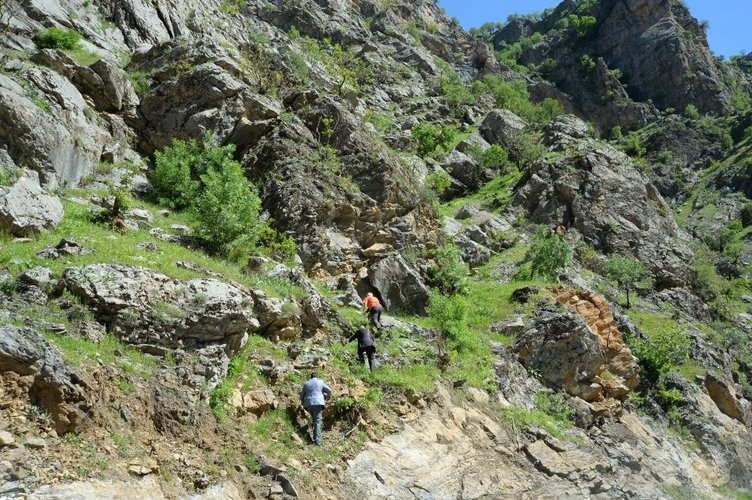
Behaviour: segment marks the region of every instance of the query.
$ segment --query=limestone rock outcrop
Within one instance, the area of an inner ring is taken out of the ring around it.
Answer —
[[[676,240],[686,239],[674,220],[667,205],[651,182],[635,167],[627,156],[609,145],[592,140],[577,143],[576,150],[566,149],[582,126],[571,128],[578,120],[566,117],[555,120],[548,126],[549,147],[563,152],[562,158],[552,161],[541,160],[532,165],[510,205],[524,209],[531,221],[574,230],[588,243],[608,253],[616,252],[634,256],[650,268],[659,289],[686,286],[692,279],[689,263],[692,255],[685,245],[678,244]]]
[[[59,198],[46,193],[40,186],[38,173],[31,171],[25,171],[22,175],[12,186],[4,188],[0,186],[0,230],[16,236],[22,237],[32,235],[46,229],[55,228],[63,219],[63,206]]]
[[[197,348],[210,344],[225,344],[228,355],[238,351],[244,343],[247,333],[257,330],[260,325],[254,315],[254,299],[248,293],[233,285],[213,279],[194,279],[182,282],[147,269],[117,265],[100,264],[66,270],[58,286],[67,290],[91,308],[98,320],[129,344],[149,346]]]

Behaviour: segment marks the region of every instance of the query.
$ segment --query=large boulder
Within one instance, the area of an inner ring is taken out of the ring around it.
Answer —
[[[524,120],[510,111],[503,109],[496,109],[487,115],[480,127],[480,132],[485,140],[492,144],[498,144],[509,150],[514,145],[514,142],[518,135],[526,129],[528,125]]]
[[[0,230],[18,236],[28,236],[42,230],[56,227],[61,221],[63,217],[63,206],[60,199],[47,193],[40,187],[38,173],[31,171],[26,171],[12,186],[4,188],[0,187]]]
[[[608,376],[595,378],[595,382],[603,388],[606,395],[620,399],[624,399],[629,391],[637,386],[639,382],[639,368],[638,361],[624,341],[621,333],[617,327],[610,305],[603,296],[588,291],[563,288],[553,292],[557,301],[582,317],[590,329],[597,334],[607,362]]]
[[[514,348],[520,362],[527,368],[535,371],[548,386],[558,389],[564,389],[569,393],[590,401],[603,399],[603,389],[594,385],[595,378],[605,370],[607,361],[597,333],[589,328],[581,316],[569,312],[559,313],[542,311],[534,319],[533,326],[516,340]]]
[[[80,430],[89,418],[89,408],[85,391],[87,387],[78,373],[66,365],[57,349],[52,346],[38,333],[32,329],[6,325],[0,327],[0,378],[7,376],[6,372],[11,372],[31,379],[26,386],[31,403],[39,406],[49,412],[57,432],[62,433]],[[18,381],[19,385],[24,385],[24,381]]]
[[[194,279],[182,282],[144,268],[115,265],[99,264],[78,268],[69,268],[64,273],[58,288],[65,288],[80,299],[92,309],[98,321],[104,324],[126,342],[136,345],[168,348],[185,347],[200,348],[207,345],[224,344],[228,355],[242,348],[248,333],[258,330],[259,324],[253,313],[254,300],[250,294],[234,285],[211,279]]]
[[[417,272],[407,262],[401,254],[395,254],[376,263],[369,269],[368,278],[370,285],[378,291],[378,295],[383,299],[384,305],[387,310],[398,311],[414,314],[426,314],[428,303],[428,290]]]

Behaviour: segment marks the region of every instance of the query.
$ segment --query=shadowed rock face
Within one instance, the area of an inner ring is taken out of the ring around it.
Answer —
[[[4,377],[6,372],[13,372],[23,377],[32,376],[28,388],[30,401],[50,413],[57,432],[63,433],[80,430],[88,418],[88,405],[85,392],[86,386],[81,377],[64,362],[58,350],[52,346],[35,330],[28,328],[18,328],[9,325],[0,327],[0,372]]]
[[[514,42],[535,32],[544,34],[544,40],[525,49],[519,58],[523,63],[540,65],[547,61],[557,62],[547,72],[547,77],[576,104],[577,110],[603,130],[610,130],[615,124],[627,129],[639,128],[657,117],[657,110],[672,108],[682,112],[689,103],[695,106],[703,113],[731,113],[732,91],[724,80],[731,71],[715,59],[708,47],[705,30],[681,2],[674,0],[603,0],[584,10],[574,2],[562,2],[554,12],[537,22],[521,20],[506,25],[495,37],[497,45]],[[567,18],[571,15],[592,16],[597,20],[594,30],[586,34],[577,34]],[[584,56],[594,63],[592,69],[581,62]],[[562,21],[567,27],[562,29]]]
[[[722,80],[725,69],[716,62],[709,49],[704,28],[691,16],[685,5],[675,0],[614,0],[599,30],[595,47],[596,53],[604,58],[609,67],[618,68],[623,71],[630,86],[641,100],[650,99],[660,108],[672,107],[681,111],[689,104],[695,104],[701,111],[722,113],[730,110],[730,92]]]

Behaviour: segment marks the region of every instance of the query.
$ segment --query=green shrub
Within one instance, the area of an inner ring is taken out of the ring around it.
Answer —
[[[149,92],[150,88],[150,83],[148,74],[144,71],[139,70],[129,73],[129,79],[136,93],[139,97],[143,97]]]
[[[458,351],[463,351],[472,349],[472,334],[468,326],[467,321],[468,306],[465,298],[458,296],[448,297],[434,291],[430,294],[429,309],[429,314],[436,327],[441,331],[443,338],[447,341],[449,348]]]
[[[487,75],[483,80],[474,82],[472,87],[474,95],[487,94],[492,96],[497,107],[507,109],[521,117],[536,123],[543,123],[558,115],[563,113],[563,108],[557,100],[548,98],[539,104],[531,103],[527,83],[523,80],[508,81],[497,75]]]
[[[695,105],[691,104],[688,104],[685,108],[684,112],[684,116],[690,119],[698,119],[700,118],[700,114],[698,109]]]
[[[256,189],[245,176],[239,163],[233,159],[234,145],[222,146],[214,144],[208,134],[200,141],[189,141],[175,140],[164,150],[156,153],[155,168],[150,176],[156,197],[161,204],[180,209],[187,208],[194,212],[194,233],[208,250],[227,254],[239,245],[251,251],[255,249],[261,232],[261,224],[258,218],[261,203]],[[274,231],[270,228],[263,231],[266,239],[272,242],[269,231]]]
[[[220,6],[221,11],[227,14],[234,14],[238,13],[243,10],[247,7],[247,0],[223,0]]]
[[[611,140],[618,141],[622,139],[623,135],[621,127],[617,125],[612,128],[611,133]]]
[[[648,382],[657,383],[660,377],[677,365],[686,361],[689,357],[691,346],[691,339],[687,330],[680,327],[668,328],[654,330],[648,339],[627,339],[632,351],[638,358],[643,369],[643,374]]]
[[[221,422],[228,416],[227,404],[232,396],[232,389],[229,382],[227,380],[223,380],[219,385],[217,385],[210,395],[209,405],[217,420]]]
[[[433,253],[433,263],[429,269],[429,274],[434,284],[443,294],[448,295],[464,292],[467,284],[467,280],[469,276],[469,270],[468,266],[462,259],[462,252],[456,245],[450,244],[437,248]]]
[[[20,176],[21,170],[13,168],[7,168],[0,166],[0,186],[11,186],[17,181]]]
[[[207,248],[215,251],[226,250],[228,245],[239,240],[247,247],[252,248],[256,246],[260,224],[258,217],[261,206],[261,202],[255,187],[246,179],[240,165],[236,162],[232,161],[216,167],[212,166],[201,178],[203,188],[192,206],[196,219],[196,225],[194,232]]]
[[[571,260],[573,251],[571,245],[555,233],[548,234],[548,229],[543,225],[538,227],[532,241],[531,246],[526,255],[526,260],[530,263],[532,276],[533,277],[537,274],[554,279],[558,274]]]
[[[740,218],[743,228],[749,227],[752,223],[752,201],[747,201],[744,205],[741,210],[740,214]]]
[[[81,34],[74,30],[55,27],[53,27],[42,30],[37,37],[37,46],[40,48],[74,50],[78,48],[82,38]]]
[[[411,132],[411,136],[417,145],[417,154],[422,157],[433,157],[445,154],[449,151],[456,141],[458,136],[458,130],[453,126],[441,126],[430,123],[423,123],[414,127]]]
[[[449,188],[452,182],[451,178],[447,172],[441,169],[430,174],[426,177],[425,188],[431,192],[431,199],[435,199],[435,195],[443,195]]]
[[[596,62],[591,56],[587,54],[583,54],[580,58],[580,62],[582,66],[586,71],[591,72],[595,70],[596,66]]]
[[[547,150],[546,146],[541,143],[539,139],[539,134],[526,131],[519,135],[514,143],[511,147],[511,151],[515,157],[518,168],[522,171],[543,157]]]
[[[466,107],[474,105],[477,100],[467,85],[461,79],[458,73],[450,68],[447,68],[442,71],[442,75],[440,79],[440,87],[452,112],[455,116],[459,116]]]
[[[150,174],[150,180],[154,189],[154,195],[160,204],[177,209],[182,209],[190,207],[197,196],[201,186],[200,176],[204,174],[211,166],[223,164],[232,161],[232,147],[222,148],[215,146],[208,135],[200,142],[194,139],[187,141],[176,139],[168,146],[161,151],[155,152],[155,168]]]
[[[572,14],[568,16],[569,25],[574,28],[578,38],[585,38],[592,34],[597,26],[597,21],[595,17],[588,15],[579,16],[575,14]]]
[[[477,146],[470,146],[467,151],[468,155],[475,159],[476,164],[472,170],[465,172],[466,180],[466,184],[473,189],[479,187],[487,182],[486,173],[487,169],[495,170],[495,173],[503,175],[507,173],[511,165],[507,151],[499,145],[495,144],[484,150]]]
[[[548,415],[563,423],[566,427],[571,426],[574,417],[575,411],[568,403],[564,394],[558,393],[548,394],[550,393],[541,392],[535,395],[536,408],[542,411]]]

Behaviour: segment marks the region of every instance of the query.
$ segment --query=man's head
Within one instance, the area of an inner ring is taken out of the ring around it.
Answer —
[[[310,375],[310,379],[317,378],[318,378],[318,376],[317,372],[313,371]]]
[[[369,292],[368,294],[367,292],[366,298],[368,298],[373,297],[373,293]]]

